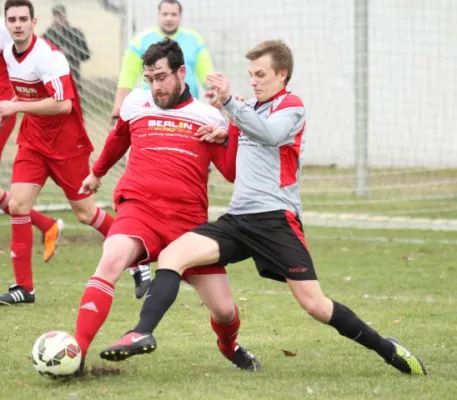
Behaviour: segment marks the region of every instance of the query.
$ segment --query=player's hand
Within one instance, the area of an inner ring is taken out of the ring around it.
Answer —
[[[230,83],[228,79],[221,73],[212,73],[207,75],[207,81],[209,85],[215,89],[219,96],[219,100],[220,100],[222,104],[226,103],[230,97]]]
[[[0,101],[0,117],[5,117],[13,115],[17,113],[18,111],[18,106],[17,102],[13,101]]]
[[[226,140],[228,136],[228,131],[222,128],[211,125],[206,125],[199,128],[195,134],[195,136],[200,137],[200,141],[205,141],[210,143],[219,144],[223,144]]]
[[[213,87],[206,92],[204,96],[209,99],[210,103],[210,105],[220,110],[223,108],[223,104],[220,99],[219,95],[215,89]]]
[[[79,193],[89,194],[96,193],[98,193],[97,192],[101,185],[101,178],[97,177],[92,173],[90,173],[90,175],[85,178],[79,191]]]

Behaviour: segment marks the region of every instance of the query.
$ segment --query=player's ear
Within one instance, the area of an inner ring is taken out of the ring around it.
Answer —
[[[178,68],[177,73],[179,79],[184,81],[186,76],[186,69],[185,65],[183,65]]]
[[[281,70],[283,71],[279,71],[280,79],[281,82],[284,83],[288,75],[288,74],[287,70]]]
[[[32,24],[34,28],[36,26],[38,21],[36,17],[35,16],[32,20]]]

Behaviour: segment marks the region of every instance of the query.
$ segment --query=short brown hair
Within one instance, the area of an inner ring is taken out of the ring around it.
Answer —
[[[24,6],[29,8],[31,20],[32,19],[34,18],[34,7],[30,0],[7,0],[5,3],[4,7],[4,11],[5,17],[9,8],[17,7],[21,7]]]
[[[182,7],[181,3],[177,0],[161,0],[158,6],[158,11],[160,12],[162,5],[165,3],[173,5],[176,4],[178,5],[179,13],[181,16],[182,12]]]
[[[287,85],[292,76],[294,63],[292,51],[286,43],[281,40],[267,40],[260,43],[246,53],[245,56],[248,60],[253,61],[267,54],[270,54],[272,61],[272,67],[275,71],[277,73],[281,71],[287,71],[287,76],[285,80],[285,85]]]

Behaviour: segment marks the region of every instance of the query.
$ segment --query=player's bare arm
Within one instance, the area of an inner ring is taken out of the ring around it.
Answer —
[[[13,115],[17,113],[25,113],[37,115],[52,115],[69,114],[72,109],[72,100],[62,100],[58,101],[52,98],[47,98],[42,100],[32,102],[18,101],[0,101],[0,116],[4,117]]]

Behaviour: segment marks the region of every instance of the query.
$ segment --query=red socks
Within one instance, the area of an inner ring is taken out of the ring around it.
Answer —
[[[83,358],[85,356],[89,347],[101,327],[105,321],[109,313],[113,299],[114,290],[114,286],[100,278],[96,277],[91,277],[82,296],[80,304],[79,312],[77,317],[75,337],[82,351]]]
[[[114,220],[114,218],[103,210],[99,208],[97,208],[96,213],[90,224],[90,225],[96,229],[97,229],[105,238]]]
[[[11,215],[11,256],[15,278],[17,285],[22,286],[25,290],[29,292],[33,291],[32,258],[33,234],[31,219],[30,215]]]
[[[235,304],[236,315],[233,321],[227,324],[216,321],[211,315],[210,322],[213,330],[216,334],[218,338],[218,345],[221,352],[229,358],[233,356],[237,345],[236,341],[240,325],[239,312],[238,308]]]

